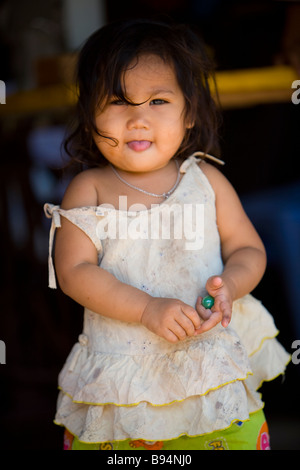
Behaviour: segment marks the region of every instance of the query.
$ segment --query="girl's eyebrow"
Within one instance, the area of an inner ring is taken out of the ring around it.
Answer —
[[[153,99],[153,96],[156,96],[161,94],[164,95],[168,94],[173,95],[175,96],[175,92],[170,89],[162,88],[156,88],[158,89],[149,90],[149,98],[148,98],[144,101],[140,103],[136,103],[138,104],[142,104],[145,103],[150,100]],[[130,102],[130,97],[129,100]]]
[[[151,96],[159,94],[173,94],[174,96],[175,92],[169,89],[159,88],[160,89],[155,89],[151,91]]]

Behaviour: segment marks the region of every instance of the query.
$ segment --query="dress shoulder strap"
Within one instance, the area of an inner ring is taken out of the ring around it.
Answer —
[[[99,218],[96,211],[91,207],[78,208],[66,210],[62,209],[59,205],[54,205],[47,202],[44,206],[44,210],[46,217],[52,219],[49,236],[49,249],[48,260],[49,282],[49,288],[57,288],[56,282],[54,266],[52,257],[54,237],[56,228],[61,227],[61,216],[65,217],[71,222],[82,230],[92,241],[98,253],[102,253],[102,246],[101,241],[97,236],[97,231],[96,229]]]
[[[222,160],[214,156],[209,154],[202,151],[196,151],[190,156],[193,157],[198,157],[196,156],[202,157],[205,159],[207,159],[215,162],[221,165],[225,165],[225,162]],[[200,159],[201,161],[201,158]]]
[[[206,153],[202,151],[196,151],[183,162],[180,167],[180,173],[186,173],[187,168],[192,164],[195,162],[199,162],[203,159],[207,159],[215,162],[221,165],[225,165],[225,162],[214,156]]]

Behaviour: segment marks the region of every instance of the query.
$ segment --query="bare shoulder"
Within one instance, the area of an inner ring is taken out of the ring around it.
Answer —
[[[207,178],[211,185],[217,197],[219,195],[225,191],[231,191],[235,194],[235,191],[232,185],[223,173],[219,169],[207,162],[202,160],[198,165]]]
[[[200,162],[200,167],[203,172],[209,181],[216,195],[215,199],[217,223],[220,234],[224,259],[241,245],[246,246],[254,246],[263,251],[263,245],[254,227],[244,209],[237,193],[232,185],[223,173],[215,167],[205,162]]]
[[[216,204],[217,213],[219,220],[223,219],[222,214],[236,214],[238,217],[245,216],[244,210],[241,203],[240,199],[235,189],[231,183],[223,173],[219,169],[212,165],[206,162],[200,162],[200,167],[210,183],[214,191]]]
[[[74,177],[68,186],[65,193],[61,206],[64,209],[71,209],[77,207],[93,206],[98,204],[98,189],[100,184],[101,178],[101,169],[96,168],[92,169],[85,170],[80,173]]]

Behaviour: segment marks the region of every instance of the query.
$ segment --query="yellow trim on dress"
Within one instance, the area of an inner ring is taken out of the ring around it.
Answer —
[[[269,336],[263,337],[259,345],[255,350],[248,354],[248,357],[251,357],[261,349],[262,349],[263,344],[266,340],[270,340],[274,339],[278,336],[279,332],[278,330],[277,333],[275,335],[271,336]]]
[[[175,403],[179,403],[184,401],[195,396],[200,397],[207,395],[209,392],[217,390],[225,386],[238,381],[242,381],[246,380],[249,376],[254,374],[250,370],[244,378],[238,378],[228,382],[222,384],[217,387],[208,389],[205,393],[192,395],[182,399],[178,400],[173,400],[172,402],[161,404],[154,404],[145,400],[136,403],[124,404],[118,404],[113,402],[99,403],[87,402],[83,401],[73,400],[73,396],[64,390],[59,386],[58,387],[59,390],[71,399],[73,403],[81,404],[85,404],[91,406],[100,406],[113,405],[119,407],[133,407],[145,402],[149,403],[152,407],[160,407],[167,406],[171,405]]]

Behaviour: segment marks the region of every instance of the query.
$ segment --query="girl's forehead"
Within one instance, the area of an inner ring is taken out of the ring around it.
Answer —
[[[163,60],[162,58],[156,55],[142,55],[130,63],[123,75],[123,81],[126,87],[137,82],[146,84],[155,83],[165,83],[176,87],[178,86],[175,72],[172,64]]]

